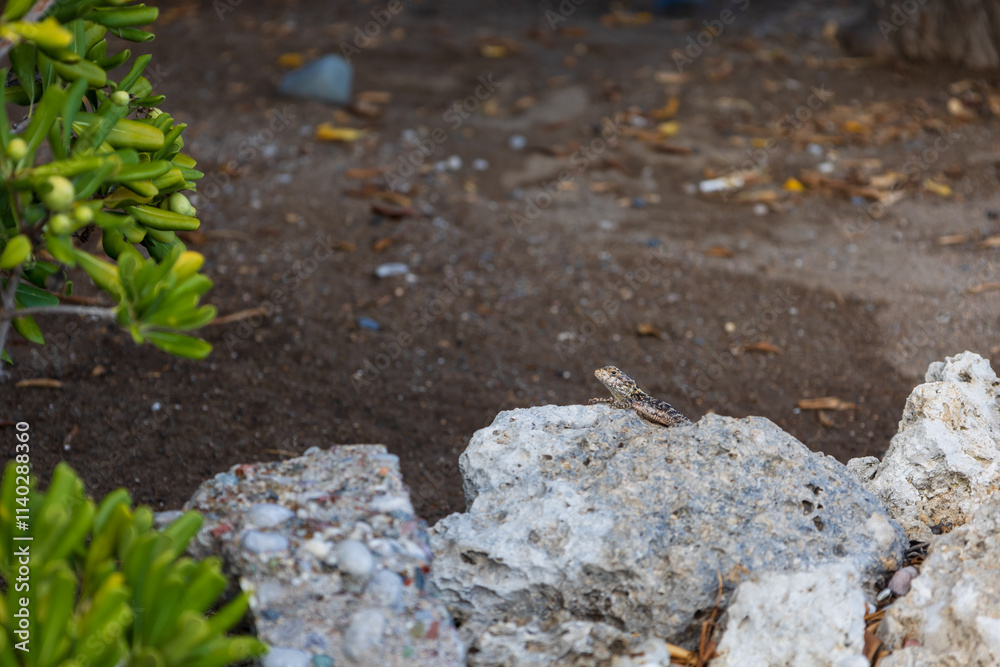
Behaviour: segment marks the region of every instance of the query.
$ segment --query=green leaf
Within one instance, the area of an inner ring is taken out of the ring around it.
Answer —
[[[41,100],[35,108],[30,123],[22,136],[28,145],[28,155],[33,155],[49,131],[58,116],[65,100],[65,94],[62,89],[57,86],[52,86],[47,89],[43,95]]]
[[[51,576],[51,589],[48,594],[50,598],[47,618],[37,626],[40,631],[37,661],[39,665],[57,664],[61,662],[71,644],[70,639],[67,635],[67,626],[72,615],[74,607],[74,595],[76,587],[76,579],[67,566],[62,565]]]
[[[84,79],[78,79],[68,89],[62,111],[62,137],[64,145],[69,146],[72,129],[72,123],[76,113],[81,109],[82,100],[88,88],[88,82]],[[82,22],[80,24],[82,30]]]
[[[28,12],[37,0],[9,0],[6,4],[2,16],[3,21],[9,21],[18,19]]]
[[[124,40],[138,43],[152,41],[156,36],[152,33],[133,28],[122,28],[113,31],[117,36]]]
[[[89,87],[97,88],[101,88],[107,84],[107,74],[105,70],[97,64],[86,60],[81,60],[81,62],[69,64],[58,61],[52,61],[52,66],[57,74],[63,79],[75,81],[81,79],[86,81]]]
[[[41,331],[33,317],[28,316],[11,319],[11,322],[14,329],[23,337],[33,343],[44,345],[44,337]]]
[[[46,231],[45,238],[46,248],[53,257],[61,263],[69,267],[75,267],[76,261],[72,239],[68,234],[64,235],[55,234],[50,231]]]
[[[138,5],[133,7],[116,8],[107,10],[93,10],[86,15],[87,20],[103,25],[110,29],[123,28],[129,28],[136,26],[148,25],[154,22],[158,15],[158,8],[142,5]]]
[[[157,347],[164,351],[174,355],[197,360],[204,359],[212,351],[212,346],[204,340],[170,332],[158,331],[143,331],[144,335]]]
[[[128,73],[118,84],[118,89],[130,92],[130,89],[136,82],[142,74],[151,59],[150,55],[146,54],[138,57],[133,64]]]
[[[19,82],[30,100],[35,100],[36,82],[35,78],[36,68],[36,47],[29,43],[22,43],[10,49],[9,56],[12,68]]]
[[[15,293],[16,299],[23,307],[28,308],[47,306],[55,306],[59,304],[59,299],[51,293],[23,281],[18,283]]]

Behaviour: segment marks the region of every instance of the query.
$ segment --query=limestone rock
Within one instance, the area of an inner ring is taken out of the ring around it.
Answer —
[[[978,509],[970,522],[948,534],[935,538],[928,556],[921,566],[921,574],[912,580],[910,592],[890,607],[878,631],[890,648],[898,649],[879,664],[883,667],[936,667],[944,665],[967,667],[991,667],[1000,664],[1000,494],[992,497]],[[907,638],[918,642],[919,646],[899,648]]]
[[[430,578],[458,622],[472,665],[585,665],[621,653],[638,637],[658,637],[693,648],[704,616],[715,604],[720,573],[724,581],[724,606],[739,580],[754,573],[806,569],[836,558],[852,566],[867,581],[899,566],[906,543],[902,529],[888,518],[882,505],[836,460],[813,452],[765,418],[738,419],[709,415],[693,425],[667,428],[645,422],[632,412],[601,406],[548,406],[500,413],[491,426],[477,432],[460,459],[469,511],[446,517],[429,531],[436,562]]]
[[[870,459],[853,459],[847,466],[860,475],[870,477],[866,487],[886,503],[890,513],[906,530],[911,539],[928,540],[935,534],[966,523],[981,503],[1000,487],[1000,406],[997,401],[1000,382],[987,360],[969,351],[930,365],[923,384],[916,387],[908,398],[899,427],[882,462],[872,472]]]
[[[748,665],[831,665],[837,667],[868,667],[870,663],[863,655],[865,600],[857,573],[849,564],[834,562],[807,572],[765,574],[754,580],[741,583],[727,612],[728,619],[718,649],[719,657],[712,661],[712,667],[744,667]]]
[[[239,465],[203,484],[185,507],[205,513],[205,522],[189,549],[194,556],[220,555],[243,589],[252,592],[251,609],[259,638],[273,648],[266,665],[324,664],[377,666],[397,664],[431,667],[464,665],[464,651],[446,608],[427,591],[425,575],[432,561],[424,522],[416,518],[395,457],[378,444],[309,449],[302,457],[280,462]]]

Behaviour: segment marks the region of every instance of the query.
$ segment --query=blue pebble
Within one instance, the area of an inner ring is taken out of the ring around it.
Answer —
[[[658,247],[662,245],[662,241],[657,238],[650,238],[646,243],[647,247]]]
[[[285,75],[279,85],[279,92],[283,94],[298,97],[317,99],[335,104],[345,104],[350,103],[353,74],[353,67],[339,55],[327,55]]]
[[[632,201],[632,207],[638,209],[642,209],[646,207],[646,202],[644,198],[640,197],[635,197]]]
[[[372,319],[367,317],[362,316],[358,318],[358,324],[361,328],[376,331],[380,330],[381,326],[378,322]]]

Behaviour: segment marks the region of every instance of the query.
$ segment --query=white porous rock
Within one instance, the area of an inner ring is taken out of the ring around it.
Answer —
[[[894,652],[880,663],[880,667],[937,667],[941,666],[994,667],[1000,664],[1000,493],[983,503],[968,523],[948,534],[936,538],[921,568],[921,575],[912,580],[910,593],[891,605],[877,632]],[[918,644],[901,648],[906,639]]]
[[[964,524],[981,504],[1000,486],[1000,406],[997,401],[1000,383],[988,360],[968,351],[930,365],[923,384],[916,387],[907,400],[897,434],[893,438],[882,462],[873,471],[870,458],[852,460],[847,466],[866,482],[866,487],[886,504],[892,517],[902,525],[911,539],[926,541],[936,534]]]
[[[768,573],[752,580],[740,583],[727,613],[728,618],[718,648],[719,656],[712,661],[712,667],[745,667],[749,665],[829,665],[833,667],[868,667],[870,663],[863,655],[865,623],[865,600],[857,572],[847,563],[833,562],[806,572],[784,573]]]
[[[250,610],[258,638],[276,650],[263,660],[264,667],[405,665],[415,667],[464,667],[464,649],[445,606],[428,591],[426,573],[433,567],[425,522],[415,516],[399,468],[399,459],[380,445],[348,445],[322,449],[312,446],[303,456],[283,461],[238,465],[202,484],[186,506],[203,514],[206,520],[189,547],[190,555],[200,558],[217,554],[243,590],[250,593]]]
[[[656,637],[691,648],[696,646],[704,613],[715,605],[720,572],[724,580],[723,609],[739,579],[758,572],[803,570],[838,558],[852,566],[866,583],[900,566],[907,542],[902,529],[887,517],[884,507],[837,460],[813,452],[765,418],[738,419],[709,414],[695,424],[667,428],[641,420],[633,411],[600,406],[547,406],[499,413],[492,425],[477,432],[460,458],[468,510],[445,518],[429,530],[435,561],[429,579],[456,619],[472,665],[588,665],[624,653],[644,637]]]

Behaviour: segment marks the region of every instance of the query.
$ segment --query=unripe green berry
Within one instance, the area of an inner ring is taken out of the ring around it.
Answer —
[[[94,212],[89,206],[78,206],[73,209],[73,216],[76,221],[81,224],[88,224],[94,220]]]
[[[57,235],[62,235],[70,233],[70,218],[66,214],[60,213],[50,217],[48,224],[48,227],[51,232]]]
[[[121,90],[115,92],[110,95],[110,99],[113,104],[120,107],[128,106],[130,100],[130,96],[128,92]]]
[[[196,214],[196,210],[186,196],[178,192],[171,194],[168,200],[168,206],[169,210],[180,215],[195,216]]]
[[[22,138],[13,138],[7,145],[6,150],[7,156],[14,160],[20,160],[27,154],[27,144]]]
[[[75,189],[71,181],[62,176],[55,175],[48,178],[44,184],[39,188],[39,194],[44,205],[51,210],[56,211],[63,211],[69,209],[72,205],[75,194]]]

